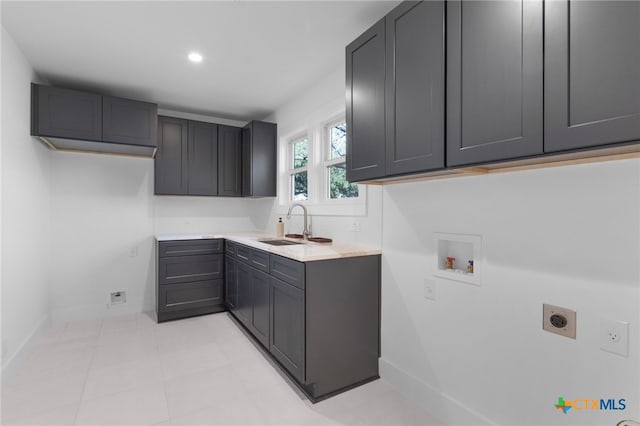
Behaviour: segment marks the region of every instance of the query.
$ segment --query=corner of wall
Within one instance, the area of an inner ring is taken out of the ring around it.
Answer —
[[[48,283],[49,277],[51,238],[50,214],[51,206],[51,152],[30,136],[30,82],[40,81],[30,64],[6,29],[2,27],[1,45],[1,89],[2,93],[0,109],[2,123],[0,153],[0,231],[1,235],[0,262],[0,284],[2,288],[1,312],[2,320],[2,368],[3,372],[20,360],[29,344],[50,318]]]

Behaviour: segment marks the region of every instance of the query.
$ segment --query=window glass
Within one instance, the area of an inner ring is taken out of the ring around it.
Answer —
[[[328,167],[329,173],[329,196],[331,199],[350,198],[355,198],[359,196],[358,185],[349,183],[346,178],[346,163],[340,163]]]
[[[306,138],[293,142],[293,168],[298,168],[307,166],[308,162],[308,138],[304,137]]]
[[[293,201],[300,201],[308,199],[308,190],[307,171],[292,174],[292,184],[291,186],[293,190],[292,197]]]
[[[329,131],[330,147],[330,159],[334,159],[346,156],[346,122],[343,121],[330,127]]]

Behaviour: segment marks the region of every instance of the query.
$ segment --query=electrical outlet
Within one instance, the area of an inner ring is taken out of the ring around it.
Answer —
[[[601,318],[600,323],[600,348],[604,351],[617,354],[628,358],[629,323],[627,322]]]
[[[126,291],[120,290],[122,291],[117,291],[111,292],[109,293],[108,306],[109,307],[117,305],[121,305],[126,304]]]
[[[361,232],[361,223],[358,221],[354,221],[351,223],[350,230],[353,232]]]
[[[543,330],[566,337],[574,339],[576,338],[576,312],[566,308],[547,304],[543,304]]]
[[[429,278],[425,278],[424,281],[424,298],[430,300],[435,301],[436,299],[436,281],[433,279]]]

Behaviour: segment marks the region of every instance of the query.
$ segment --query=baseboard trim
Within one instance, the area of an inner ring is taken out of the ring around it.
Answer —
[[[461,403],[461,402],[442,392],[430,385],[411,375],[396,365],[382,358],[379,363],[381,378],[394,387],[405,396],[417,403],[434,416],[448,425],[497,425],[497,424],[479,413]]]
[[[20,344],[16,350],[5,360],[2,363],[0,374],[3,383],[12,374],[27,355],[31,346],[35,340],[35,337],[40,334],[46,325],[49,324],[50,317],[46,315],[38,321],[32,330],[24,340]]]

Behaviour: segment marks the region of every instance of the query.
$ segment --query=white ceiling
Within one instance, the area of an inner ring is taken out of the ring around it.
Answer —
[[[93,90],[98,92],[158,103],[161,108],[240,120],[261,119],[327,74],[344,65],[344,47],[394,7],[400,1],[141,1],[96,2],[92,1],[1,1],[2,23],[40,76],[54,85]],[[186,57],[190,50],[198,50],[205,58],[199,66],[189,62]]]

